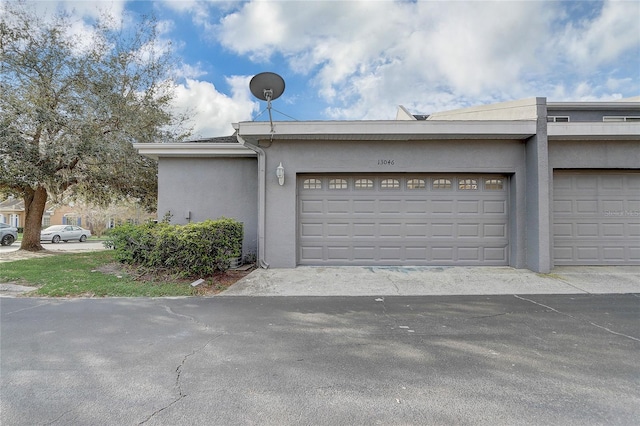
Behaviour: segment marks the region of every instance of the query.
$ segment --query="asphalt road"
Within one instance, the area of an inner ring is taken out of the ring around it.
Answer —
[[[229,297],[166,299],[59,299],[1,298],[0,423],[6,425],[376,425],[478,424],[483,425],[633,425],[640,419],[640,296],[618,295],[357,297]]]

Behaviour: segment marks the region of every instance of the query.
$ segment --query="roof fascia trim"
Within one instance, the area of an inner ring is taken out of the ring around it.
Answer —
[[[151,143],[133,144],[133,146],[141,155],[158,160],[157,159],[165,157],[256,157],[257,153],[237,143],[193,143],[185,142],[183,143]]]
[[[344,139],[356,135],[358,140],[408,140],[431,139],[441,137],[447,139],[458,137],[462,139],[485,139],[493,137],[502,138],[506,137],[513,138],[526,139],[536,134],[536,120],[454,121],[414,121],[346,121],[274,122],[275,133],[271,133],[270,122],[248,122],[236,123],[239,134],[253,139],[274,138],[310,140],[331,138]]]
[[[640,140],[640,123],[632,122],[613,122],[609,123],[605,122],[572,122],[568,123],[548,123],[547,134],[549,140]]]

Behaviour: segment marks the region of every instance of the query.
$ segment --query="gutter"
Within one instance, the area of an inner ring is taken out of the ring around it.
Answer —
[[[264,260],[265,248],[266,202],[266,156],[264,150],[256,145],[246,142],[239,133],[239,124],[234,124],[237,140],[243,146],[252,150],[257,153],[258,157],[258,266],[264,269],[268,269],[270,265]]]

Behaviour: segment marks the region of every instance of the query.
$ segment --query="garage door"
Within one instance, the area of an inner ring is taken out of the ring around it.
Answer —
[[[573,173],[563,172],[554,174],[554,260],[556,265],[640,265],[640,173],[617,173],[607,172]]]
[[[375,175],[298,175],[298,263],[304,265],[508,265],[508,225],[507,178],[503,176],[469,176],[406,174],[379,174]]]

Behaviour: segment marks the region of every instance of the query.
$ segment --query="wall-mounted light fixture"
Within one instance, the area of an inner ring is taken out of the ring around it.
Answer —
[[[282,164],[280,161],[280,163],[276,170],[276,177],[277,175],[279,185],[284,185],[284,169]]]

